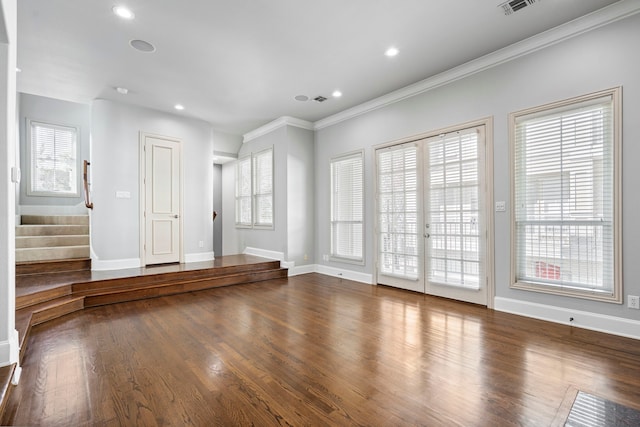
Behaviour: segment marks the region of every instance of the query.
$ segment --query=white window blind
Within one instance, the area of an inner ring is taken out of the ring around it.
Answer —
[[[615,163],[614,94],[584,99],[579,101],[514,116],[514,126],[515,256],[515,275],[516,285],[521,282],[578,294],[582,293],[611,295],[615,293],[615,248],[617,236],[615,186]]]
[[[238,160],[236,166],[236,226],[241,227],[250,227],[252,224],[252,190],[251,157],[247,156]]]
[[[331,173],[331,257],[357,262],[363,262],[363,209],[364,185],[363,152],[359,152],[332,159],[330,167]]]
[[[377,166],[378,186],[377,184],[379,243],[379,269],[382,274],[415,280],[419,277],[418,216],[418,196],[417,147],[413,144],[396,146],[377,150]]]
[[[66,196],[78,196],[77,178],[78,174],[77,149],[77,129],[75,128],[30,121],[29,120],[31,167],[29,194],[36,195],[40,194]]]
[[[273,150],[269,148],[258,153],[253,156],[253,191],[254,213],[254,221],[253,225],[259,227],[269,227],[273,226]]]

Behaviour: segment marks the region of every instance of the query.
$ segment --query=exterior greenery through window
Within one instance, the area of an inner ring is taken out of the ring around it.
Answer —
[[[620,203],[619,198],[620,164],[619,118],[620,90],[616,89],[511,114],[514,204],[513,223],[513,287],[617,302],[621,301]]]
[[[76,128],[44,123],[28,120],[27,124],[30,136],[30,159],[31,165],[29,178],[28,195],[58,196],[75,197],[79,196],[78,185],[78,174],[77,137],[78,133]]]
[[[242,158],[237,161],[236,168],[236,226],[242,228],[273,228],[273,149],[269,148]]]
[[[331,186],[331,257],[337,260],[360,263],[364,261],[363,252],[363,236],[364,218],[363,209],[364,185],[363,152],[359,151],[332,159],[330,164]]]

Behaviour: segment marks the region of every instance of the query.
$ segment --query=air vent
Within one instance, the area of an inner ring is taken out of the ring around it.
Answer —
[[[323,96],[318,96],[314,98],[314,101],[319,102],[323,102],[327,100],[327,98]]]
[[[510,15],[526,7],[534,4],[538,0],[513,0],[502,3],[498,7],[502,8],[505,15]]]

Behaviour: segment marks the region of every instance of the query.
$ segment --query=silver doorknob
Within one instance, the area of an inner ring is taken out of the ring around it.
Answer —
[[[173,215],[173,218],[177,218],[176,219],[180,217],[178,216],[180,215],[177,214]]]

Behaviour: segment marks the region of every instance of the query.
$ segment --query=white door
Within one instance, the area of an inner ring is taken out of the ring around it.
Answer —
[[[484,127],[481,126],[427,138],[423,144],[424,165],[425,213],[424,233],[425,241],[425,292],[430,294],[485,305],[487,300],[485,265],[486,244],[485,177],[485,148]]]
[[[144,252],[144,264],[154,264],[180,262],[181,232],[180,204],[181,194],[181,146],[179,140],[156,136],[143,134],[144,153],[145,157],[144,168],[144,193],[145,197],[144,212],[145,233]]]
[[[423,242],[421,228],[423,221],[420,209],[421,203],[419,155],[419,146],[417,142],[393,146],[376,150],[377,175],[376,196],[377,222],[376,226],[378,242],[377,283],[424,293],[423,258]]]

